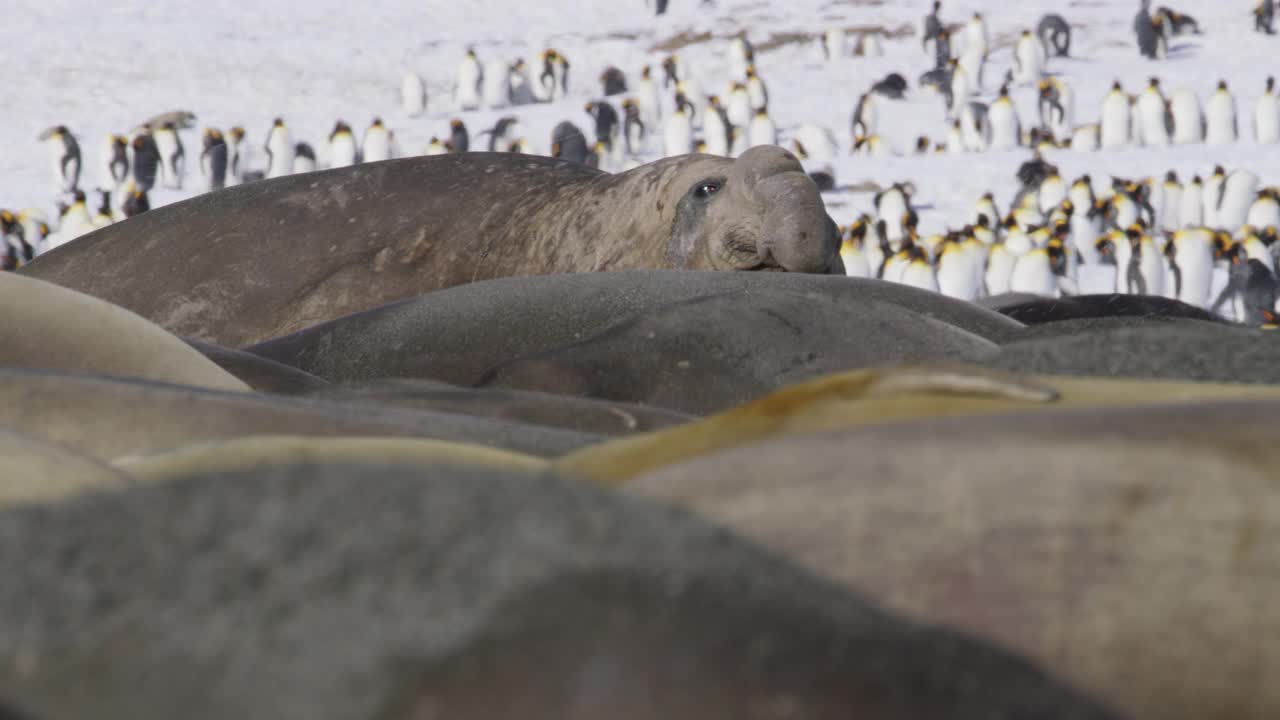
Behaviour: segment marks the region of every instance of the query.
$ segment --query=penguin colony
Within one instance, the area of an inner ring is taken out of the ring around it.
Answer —
[[[982,12],[955,19],[941,1],[932,3],[918,30],[927,68],[913,88],[905,75],[896,71],[876,80],[857,98],[847,139],[817,122],[779,128],[769,111],[769,91],[757,51],[745,31],[719,41],[727,72],[715,77],[678,52],[660,53],[637,69],[608,65],[590,83],[579,81],[566,54],[549,47],[530,60],[505,58],[499,49],[466,48],[444,92],[429,93],[426,77],[410,69],[399,78],[400,105],[410,121],[441,109],[456,116],[417,152],[427,155],[478,150],[545,154],[617,172],[657,157],[699,152],[734,157],[753,145],[782,144],[801,158],[823,190],[839,189],[832,161],[844,153],[890,156],[907,143],[884,124],[885,106],[916,92],[937,94],[941,103],[939,140],[919,136],[914,143],[915,154],[1030,150],[1033,174],[1017,183],[1014,203],[997,213],[993,191],[983,194],[985,206],[939,232],[922,233],[918,221],[883,213],[913,212],[906,182],[876,194],[874,212],[846,216],[843,252],[848,273],[901,281],[970,300],[1006,291],[1078,292],[1081,276],[1113,271],[1116,291],[1207,298],[1198,304],[1244,320],[1218,290],[1234,288],[1232,258],[1245,255],[1275,271],[1271,248],[1275,224],[1259,224],[1275,201],[1276,189],[1241,180],[1231,188],[1251,198],[1216,197],[1226,185],[1207,165],[1196,177],[1111,178],[1082,174],[1067,183],[1041,153],[1247,142],[1280,143],[1280,103],[1271,77],[1254,102],[1238,104],[1226,79],[1205,99],[1184,87],[1168,92],[1158,76],[1133,95],[1117,81],[1090,121],[1069,82],[1054,74],[1052,65],[1087,51],[1064,16],[1051,12],[1023,29],[992,26]],[[392,131],[376,116],[362,132],[340,119],[317,147],[294,137],[282,118],[276,118],[259,143],[250,142],[244,128],[202,128],[199,141],[181,137],[196,130],[192,113],[170,113],[103,140],[96,174],[82,173],[80,142],[65,125],[51,128],[39,138],[48,145],[58,203],[55,216],[36,209],[6,210],[4,267],[13,268],[92,229],[149,209],[152,188],[215,190],[247,181],[405,156]],[[1179,37],[1204,33],[1194,16],[1140,0],[1133,21],[1134,48],[1142,58],[1164,59]],[[828,63],[855,56],[882,56],[888,36],[833,27],[812,34],[816,56]],[[522,125],[519,107],[543,104],[572,111],[571,95],[587,97],[580,116],[563,119],[543,142]],[[1212,252],[1207,291],[1197,265],[1183,278],[1176,243],[1207,242]],[[1001,35],[1012,38],[1011,67],[993,70],[992,54]],[[477,133],[463,121],[468,113],[512,109]],[[1253,6],[1254,31],[1272,34],[1273,2]],[[1034,93],[1036,116],[1020,115],[1014,94]],[[199,178],[188,178],[186,146],[198,151]],[[1130,280],[1129,261],[1149,272],[1139,284]],[[648,4],[660,16],[667,4]]]

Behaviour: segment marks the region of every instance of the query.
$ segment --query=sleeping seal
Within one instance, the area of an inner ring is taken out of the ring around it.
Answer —
[[[794,156],[777,146],[753,148],[736,159],[698,155],[669,158],[614,175],[564,161],[507,153],[470,153],[379,162],[252,183],[176,203],[91,233],[28,264],[24,272],[125,306],[177,334],[235,348],[428,291],[482,279],[521,275],[646,268],[733,270],[839,271],[836,231],[816,187]]]
[[[325,460],[249,470],[183,473],[124,490],[83,496],[52,507],[0,509],[0,701],[52,720],[228,720],[398,720],[440,718],[455,720],[728,720],[770,718],[911,720],[915,718],[1105,720],[1116,715],[1022,659],[947,629],[908,622],[688,514],[580,483],[473,466],[336,463]]]

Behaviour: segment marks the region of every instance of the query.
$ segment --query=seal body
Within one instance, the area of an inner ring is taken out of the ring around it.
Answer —
[[[827,215],[816,186],[791,154],[778,147],[752,149],[736,160],[693,155],[663,160],[615,175],[556,160],[505,153],[473,153],[395,160],[249,184],[166,206],[112,227],[31,265],[30,274],[124,306],[180,335],[235,348],[436,289],[482,279],[520,275],[629,269],[781,270],[825,273],[838,265],[836,226]]]

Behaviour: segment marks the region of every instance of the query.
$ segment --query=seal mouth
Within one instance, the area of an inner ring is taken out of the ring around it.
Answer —
[[[745,271],[752,272],[789,272],[786,268],[770,263],[763,262],[745,269]]]

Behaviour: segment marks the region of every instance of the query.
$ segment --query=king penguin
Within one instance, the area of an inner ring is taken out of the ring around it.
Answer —
[[[154,132],[154,138],[157,149],[160,154],[160,174],[162,186],[169,189],[181,189],[185,170],[185,151],[174,123],[168,122]]]
[[[987,123],[989,127],[991,136],[990,149],[998,151],[1008,150],[1018,147],[1021,141],[1021,124],[1015,107],[1008,93],[1008,88],[1007,84],[1001,87],[998,97],[989,106],[987,114]]]
[[[532,91],[531,81],[528,75],[528,69],[525,62],[522,58],[518,58],[515,63],[509,66],[504,74],[507,79],[509,101],[511,105],[527,105],[534,102]]]
[[[1214,93],[1207,105],[1206,114],[1206,135],[1205,142],[1210,145],[1222,145],[1236,142],[1238,136],[1235,100],[1232,96],[1225,80],[1220,80]]]
[[[888,188],[876,194],[873,201],[878,219],[885,223],[884,238],[894,250],[898,249],[901,241],[906,234],[908,222],[907,218],[914,214],[910,202],[910,197],[913,192],[913,186],[902,183],[895,183]]]
[[[294,147],[293,155],[292,174],[297,174],[313,172],[317,169],[317,160],[314,148],[309,144],[305,142],[297,142]]]
[[[703,136],[707,146],[707,153],[719,156],[728,156],[730,147],[730,126],[725,109],[721,105],[717,96],[709,96],[708,101],[708,106],[704,114],[703,127]]]
[[[1166,249],[1174,285],[1173,292],[1178,300],[1207,310],[1213,277],[1215,252],[1212,233],[1199,228],[1184,228],[1175,232]]]
[[[731,39],[728,49],[728,58],[729,74],[732,79],[745,81],[747,69],[755,63],[754,50],[744,31]]]
[[[752,110],[758,111],[768,106],[768,93],[767,88],[763,80],[758,74],[754,66],[747,66],[746,73],[746,89]]]
[[[641,69],[641,77],[637,86],[635,100],[642,121],[645,127],[656,128],[662,116],[662,112],[658,88],[651,75],[650,66],[646,65]]]
[[[1114,149],[1126,147],[1130,141],[1130,103],[1129,98],[1122,88],[1120,82],[1116,80],[1104,100],[1102,106],[1100,125],[1100,145],[1102,149]]]
[[[58,193],[74,193],[78,187],[82,160],[78,141],[66,126],[59,125],[42,134],[40,138],[48,144],[54,183]]]
[[[247,162],[246,155],[249,146],[244,144],[245,132],[244,127],[234,125],[226,135],[228,155],[228,169],[226,181],[227,186],[239,185],[241,181],[243,170]]]
[[[776,145],[778,140],[776,127],[768,112],[767,107],[762,107],[756,111],[749,128],[749,147],[764,145]]]
[[[948,234],[939,251],[936,262],[936,279],[939,292],[945,295],[967,301],[975,301],[980,293],[980,276],[975,267],[978,257],[971,253],[962,243],[958,234]]]
[[[1216,221],[1214,226],[1232,232],[1244,225],[1250,208],[1256,198],[1259,180],[1258,176],[1248,170],[1236,169],[1228,175],[1219,194],[1215,213]]]
[[[1041,125],[1057,138],[1071,137],[1074,129],[1074,94],[1070,86],[1061,77],[1045,78],[1039,82],[1039,108]]]
[[[468,48],[457,70],[454,88],[454,102],[457,109],[463,111],[478,109],[480,105],[483,76],[483,70],[473,48]]]
[[[101,154],[102,166],[100,184],[114,191],[124,184],[128,177],[129,169],[127,140],[120,135],[110,134],[105,137]]]
[[[986,24],[981,13],[975,12],[972,16],[965,29],[964,54],[972,54],[985,60],[989,47],[989,37]]]
[[[1255,136],[1258,143],[1265,144],[1272,144],[1280,141],[1280,103],[1277,99],[1274,76],[1268,76],[1264,92],[1259,98],[1255,107]]]
[[[610,165],[615,165],[621,161],[621,144],[618,140],[620,129],[620,124],[617,112],[609,101],[594,101],[586,103],[584,109],[593,119],[596,142],[602,146],[603,154],[599,160],[608,160]]]
[[[978,102],[968,102],[962,111],[959,119],[963,145],[968,152],[984,152],[989,148],[991,140],[991,130],[988,118],[988,106]]]
[[[1063,260],[1063,252],[1061,248],[1054,246],[1034,248],[1019,256],[1014,263],[1009,280],[1009,292],[1034,294],[1049,297],[1058,297],[1060,293],[1058,286],[1058,274],[1056,266]]]
[[[1280,228],[1280,195],[1275,188],[1265,188],[1259,191],[1248,212],[1245,224],[1259,229],[1274,228]]]
[[[845,268],[845,275],[851,277],[870,278],[875,276],[868,261],[862,245],[864,238],[861,234],[855,237],[851,232],[847,236],[842,231],[841,238],[840,254]]]
[[[351,166],[359,162],[359,152],[358,145],[351,127],[342,120],[338,120],[328,138],[329,150],[329,168],[335,168]]]
[[[293,170],[294,146],[289,129],[285,124],[282,118],[277,117],[273,121],[264,148],[268,156],[267,178],[281,177],[291,174]]]
[[[623,134],[626,146],[627,155],[634,156],[644,151],[647,140],[647,126],[642,118],[639,106],[634,98],[625,98],[622,104],[624,114],[623,125]],[[724,149],[726,156],[728,151],[727,138]]]
[[[130,145],[131,154],[130,163],[132,170],[132,183],[141,191],[145,193],[154,187],[160,164],[160,154],[150,131],[144,130],[135,135]]]
[[[1159,229],[1168,232],[1175,232],[1180,226],[1181,199],[1183,190],[1175,171],[1169,170],[1160,189],[1161,197],[1161,212],[1158,219]]]
[[[1016,44],[1014,55],[1015,62],[1014,79],[1021,84],[1034,84],[1039,82],[1044,72],[1044,48],[1039,39],[1032,34],[1030,30],[1023,30]]]
[[[664,148],[665,156],[670,157],[691,153],[693,147],[692,126],[689,118],[684,109],[678,106],[666,120],[664,131]]]
[[[406,72],[402,79],[401,90],[401,101],[403,109],[409,117],[416,117],[426,112],[427,98],[427,89],[424,81],[420,75],[411,70]]]
[[[1144,145],[1154,147],[1163,147],[1169,144],[1173,126],[1172,118],[1156,77],[1151,77],[1147,86],[1138,99],[1136,110],[1135,135],[1140,136]]]
[[[608,66],[601,74],[599,78],[602,88],[602,95],[608,97],[625,94],[628,90],[627,80],[625,74],[618,68],[614,66]]]
[[[140,188],[134,187],[127,187],[127,195],[123,204],[122,212],[127,219],[151,210],[148,196],[146,191]]]
[[[365,132],[361,145],[364,162],[373,162],[391,159],[393,155],[392,150],[391,136],[380,117],[375,117]]]
[[[221,132],[215,128],[206,128],[203,133],[200,165],[203,175],[207,179],[209,192],[225,187],[227,170],[227,145]]]

